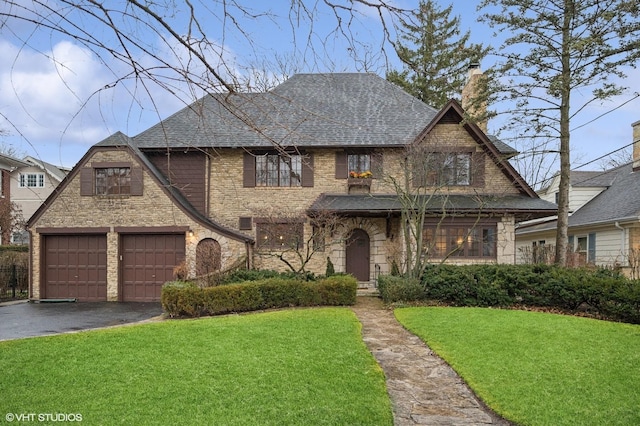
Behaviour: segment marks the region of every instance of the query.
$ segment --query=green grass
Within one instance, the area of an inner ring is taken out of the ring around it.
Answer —
[[[640,326],[543,313],[474,308],[403,308],[395,310],[396,316],[405,327],[422,338],[433,350],[450,364],[488,405],[506,418],[523,425],[640,425]]]
[[[367,424],[392,425],[393,419],[382,372],[362,341],[360,324],[350,309],[339,308],[276,311],[248,315],[174,321],[0,343],[0,415],[7,413],[82,413],[82,424],[111,424],[142,425],[150,424],[183,425],[205,424],[244,425],[328,424],[335,425]]]

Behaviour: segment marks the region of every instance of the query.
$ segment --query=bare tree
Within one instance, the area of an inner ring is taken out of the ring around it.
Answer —
[[[258,256],[278,259],[292,272],[303,274],[307,272],[306,268],[313,259],[328,252],[331,248],[342,244],[343,240],[335,238],[336,231],[342,222],[338,216],[330,212],[316,211],[311,218],[303,211],[298,212],[285,209],[265,207],[254,211],[254,221],[256,228],[256,252]]]
[[[282,34],[293,41],[288,54],[295,58],[296,70],[324,70],[345,67],[335,61],[335,50],[340,49],[350,56],[356,69],[371,69],[373,52],[381,52],[375,61],[378,67],[385,65],[385,57],[397,22],[410,16],[410,11],[399,7],[387,0],[326,0],[312,3],[301,0],[294,0],[283,6],[259,2],[221,0],[215,2],[186,0],[150,2],[135,0],[113,3],[91,0],[34,0],[30,1],[8,0],[0,7],[0,32],[20,42],[24,50],[40,51],[41,40],[71,40],[89,50],[111,73],[112,81],[97,89],[92,97],[121,86],[131,94],[132,107],[146,97],[155,106],[158,89],[174,95],[187,104],[206,93],[239,92],[282,80],[287,75],[265,75],[258,71],[268,58],[275,63],[282,62],[283,54],[274,54],[274,47],[262,39],[273,40],[270,34],[255,34],[258,28]],[[355,31],[371,28],[375,26],[376,45],[362,43]],[[319,28],[316,23],[320,15],[333,20],[333,26]],[[62,79],[68,64],[58,63]],[[243,52],[242,58],[235,54],[239,49]],[[89,100],[81,99],[83,106]]]
[[[25,222],[21,210],[16,203],[12,202],[8,199],[3,197],[0,201],[0,229],[2,237],[2,244],[8,244],[13,233],[15,232],[24,230]]]
[[[590,104],[624,93],[625,88],[615,83],[615,78],[624,78],[624,66],[635,66],[640,56],[640,11],[636,0],[566,0],[554,2],[543,0],[483,0],[479,7],[487,10],[480,20],[508,34],[502,46],[494,52],[502,60],[494,69],[497,78],[493,78],[495,98],[507,101],[511,120],[506,126],[524,124],[531,138],[553,138],[557,140],[560,160],[560,180],[556,248],[556,262],[564,266],[567,262],[570,164],[570,130],[576,116]],[[572,95],[578,91],[589,92],[590,96],[580,105],[572,104]]]
[[[390,175],[385,176],[385,180],[389,182],[393,188],[401,209],[401,223],[404,245],[400,261],[403,274],[409,278],[420,279],[428,266],[433,263],[443,263],[464,248],[475,234],[475,229],[482,217],[483,201],[477,194],[469,193],[464,195],[474,201],[476,208],[468,212],[457,211],[457,206],[452,202],[448,190],[450,185],[471,185],[478,175],[470,156],[449,152],[433,152],[433,147],[425,142],[408,146],[404,158],[404,176],[400,179]],[[443,243],[442,227],[446,220],[466,215],[468,219],[462,235],[458,235],[454,244]],[[483,241],[481,236],[476,238],[476,244],[492,244],[496,241]]]
[[[621,166],[630,163],[633,159],[633,155],[631,147],[627,147],[616,151],[612,153],[606,157],[600,160],[599,165],[603,171]]]

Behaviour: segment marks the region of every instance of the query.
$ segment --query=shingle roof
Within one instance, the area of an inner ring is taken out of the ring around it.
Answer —
[[[548,216],[557,212],[557,205],[537,198],[532,198],[525,195],[498,195],[494,196],[486,195],[425,195],[418,205],[426,201],[427,211],[434,213],[440,213],[444,210],[450,214],[479,213],[503,213],[507,212],[519,215],[525,215],[528,219]],[[396,194],[323,194],[314,201],[308,210],[310,214],[321,212],[328,212],[347,215],[359,215],[382,216],[400,213],[402,209],[402,205]]]
[[[374,74],[368,73],[333,73],[329,74],[296,74],[267,93],[255,93],[219,94],[206,96],[133,138],[135,144],[142,149],[174,147],[254,148],[278,145],[308,147],[373,146],[403,146],[412,142],[437,114],[436,110],[408,94],[404,90]],[[500,151],[507,153],[515,152],[512,148],[494,138]]]
[[[569,227],[585,226],[594,224],[611,223],[622,220],[640,217],[640,172],[633,172],[632,163],[627,164],[600,174],[604,176],[600,183],[610,183],[609,187],[574,212],[569,218]],[[549,230],[556,228],[556,220],[545,223],[524,227],[518,233]]]
[[[514,156],[514,155],[518,154],[518,151],[512,147],[502,141],[497,137],[494,135],[487,135],[488,137],[500,152],[508,157]]]
[[[615,178],[618,168],[615,168],[604,171],[571,171],[570,178],[571,185],[577,187],[607,187],[611,185]]]
[[[573,213],[569,219],[569,226],[579,226],[592,223],[603,222],[611,222],[625,218],[640,216],[640,173],[632,171],[632,163],[628,163],[627,165],[614,169],[614,173],[610,176],[612,179],[609,187]]]

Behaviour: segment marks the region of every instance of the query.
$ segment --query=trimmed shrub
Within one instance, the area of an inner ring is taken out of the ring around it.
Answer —
[[[223,285],[248,282],[253,281],[258,281],[272,278],[293,279],[307,281],[311,281],[315,280],[315,276],[311,273],[278,272],[273,270],[237,269],[228,273],[222,274],[218,279],[218,284]]]
[[[164,284],[162,291],[162,303],[163,307],[170,317],[188,316],[213,315],[235,312],[242,312],[273,308],[294,307],[294,306],[349,305],[356,304],[357,281],[354,277],[345,275],[337,275],[317,281],[306,281],[302,279],[269,278],[256,281],[249,281],[221,286],[201,288],[192,283],[175,282]]]
[[[400,276],[390,275],[380,275],[378,278],[378,289],[380,296],[384,302],[388,303],[399,302],[419,301],[425,299],[425,291],[419,280],[406,279]]]
[[[400,277],[386,276],[379,277],[379,288],[381,296],[385,302],[435,301],[456,306],[488,306],[504,307],[516,305],[556,309],[571,312],[581,311],[615,320],[633,323],[640,323],[640,281],[628,280],[618,272],[604,269],[583,268],[575,269],[563,268],[551,265],[432,265],[425,271],[420,283]]]
[[[357,280],[352,275],[333,275],[333,276],[322,279],[313,284],[315,287],[315,291],[319,295],[322,305],[335,306],[353,305],[356,303],[357,287]]]
[[[204,314],[209,315],[215,315],[236,312],[246,312],[261,309],[263,305],[263,301],[259,286],[255,283],[249,283],[245,284],[238,284],[214,287],[210,287],[202,289],[204,304]]]
[[[161,303],[165,311],[167,311],[170,317],[184,316],[197,317],[203,313],[205,304],[202,289],[190,282],[175,281],[166,283],[163,285],[161,293]]]
[[[27,245],[0,245],[0,253],[5,252],[11,252],[28,253],[29,251],[29,246]]]

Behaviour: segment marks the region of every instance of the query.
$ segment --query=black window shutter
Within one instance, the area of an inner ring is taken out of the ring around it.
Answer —
[[[371,170],[373,177],[378,179],[383,178],[383,156],[382,152],[373,152],[371,155]]]
[[[302,157],[301,184],[302,187],[314,187],[314,158],[313,153],[308,153]]]
[[[335,179],[347,179],[348,175],[347,154],[345,151],[337,151],[335,159]]]
[[[587,259],[588,263],[595,263],[596,259],[596,233],[589,233],[588,236],[588,255]]]
[[[94,195],[93,192],[93,169],[85,167],[80,169],[80,196],[90,196]]]
[[[143,170],[140,168],[131,168],[131,196],[143,196]]]
[[[251,153],[245,152],[243,162],[243,187],[256,187],[255,158]]]
[[[426,166],[426,160],[421,158],[420,155],[409,159],[409,164],[412,164],[411,170],[405,170],[405,173],[411,173],[411,179],[412,187],[415,188],[423,187],[427,185],[426,178],[427,171],[425,170]]]
[[[484,152],[473,152],[471,158],[471,185],[474,187],[485,187],[485,156]]]

